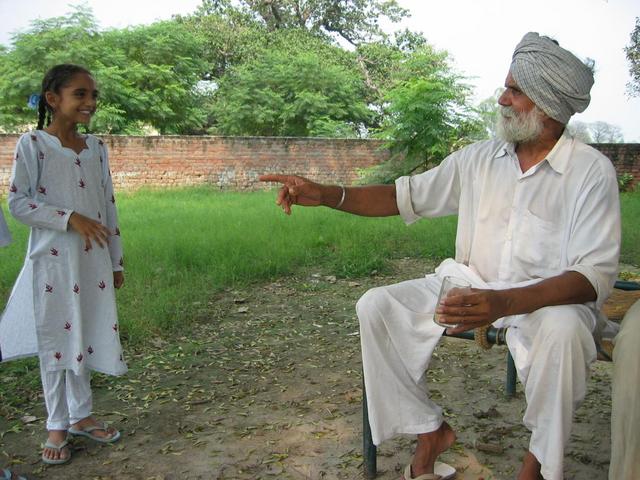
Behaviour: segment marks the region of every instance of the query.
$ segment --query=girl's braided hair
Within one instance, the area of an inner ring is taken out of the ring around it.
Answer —
[[[71,79],[75,75],[79,73],[91,74],[87,69],[81,66],[72,64],[60,64],[53,67],[46,73],[42,83],[38,108],[38,120],[37,129],[40,130],[45,126],[45,119],[47,127],[51,122],[52,109],[45,99],[45,95],[47,91],[51,91],[55,93],[59,93],[61,88],[65,86]]]

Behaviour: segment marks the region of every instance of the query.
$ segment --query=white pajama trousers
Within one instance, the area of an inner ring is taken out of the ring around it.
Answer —
[[[435,275],[424,278],[369,290],[359,300],[356,307],[360,325],[364,376],[373,442],[377,445],[397,434],[417,434],[438,430],[443,420],[442,409],[429,398],[426,375],[431,356],[445,329],[432,322],[441,281]],[[595,315],[584,305],[544,307],[534,313],[510,318],[507,341],[515,362],[519,377],[525,387],[527,405],[523,423],[532,431],[529,449],[542,465],[542,474],[546,480],[562,480],[564,448],[568,441],[574,412],[585,396],[589,364],[597,357],[592,333],[595,323]]]
[[[86,370],[78,375],[71,370],[63,370],[48,372],[41,367],[41,377],[45,402],[48,414],[47,425],[47,430],[67,430],[69,426],[91,415],[92,407],[92,394],[90,384],[90,372]]]
[[[609,472],[609,480],[635,480],[640,479],[640,301],[637,301],[626,314],[621,325],[621,329],[615,340],[612,393],[611,436],[612,440],[611,449],[611,460]]]

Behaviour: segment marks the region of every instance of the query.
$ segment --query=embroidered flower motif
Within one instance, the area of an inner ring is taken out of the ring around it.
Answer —
[[[80,362],[82,361],[83,357],[83,355],[82,354],[78,354],[76,358],[77,361]]]
[[[106,285],[104,281],[100,281],[98,285],[98,287],[102,290],[104,290],[106,286]]]
[[[55,352],[54,357],[59,361],[62,357],[62,353],[60,352]]]
[[[28,205],[31,210],[33,210],[37,208],[37,204],[29,203]]]
[[[11,193],[15,193],[17,192],[17,188],[13,182],[10,187],[10,191]],[[113,196],[112,197],[113,199]]]
[[[48,293],[52,293],[53,291],[53,287],[51,285],[47,284],[45,284],[45,292]]]
[[[90,354],[93,354],[94,350],[91,345],[87,348],[87,352]]]
[[[76,164],[74,165],[81,166],[81,162],[79,158],[76,158],[74,163]]]
[[[39,187],[38,188],[38,192],[44,195],[46,195],[46,188],[42,186],[41,186]]]
[[[71,329],[71,324],[68,322],[66,322],[64,326],[64,329],[68,331],[72,330]]]
[[[79,294],[79,290],[80,290],[79,286],[76,284],[78,283],[74,284],[73,291],[74,293]]]
[[[85,188],[85,183],[83,179],[80,179],[78,183],[78,186],[81,188]]]
[[[58,250],[54,248],[51,248],[50,251],[51,255],[54,256],[58,256],[59,254]]]
[[[40,151],[38,154],[38,158],[41,160],[43,160],[45,157],[44,153]]]
[[[61,210],[57,210],[56,213],[60,216],[65,216],[66,214],[66,212]]]

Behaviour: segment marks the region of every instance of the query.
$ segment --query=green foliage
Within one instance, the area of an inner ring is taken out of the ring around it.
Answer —
[[[311,52],[307,53],[289,54],[278,49],[228,72],[221,80],[213,102],[212,112],[216,121],[214,132],[230,135],[294,136],[356,136],[359,128],[372,116],[367,106],[363,101],[363,86],[359,76],[341,66],[324,62],[319,55]]]
[[[396,75],[395,82],[386,95],[387,102],[383,124],[377,136],[388,141],[387,146],[393,154],[390,161],[369,171],[367,175],[367,181],[389,183],[400,175],[406,175],[430,165],[437,164],[455,149],[459,148],[472,139],[477,138],[481,135],[482,127],[467,105],[469,89],[449,67],[447,53],[435,51],[426,45],[405,57]]]
[[[636,17],[636,21],[634,29],[630,35],[630,43],[625,49],[626,55],[629,62],[630,63],[629,70],[632,79],[627,86],[630,96],[640,96],[640,17]]]
[[[633,175],[629,173],[625,173],[621,175],[618,175],[618,181],[619,191],[622,192],[626,192],[631,191],[631,188],[633,184]]]
[[[270,31],[286,29],[302,29],[314,33],[329,35],[337,35],[354,45],[367,41],[378,39],[385,36],[379,26],[380,18],[388,18],[391,22],[396,22],[407,16],[408,12],[397,4],[396,0],[242,0],[235,1],[226,0],[204,0],[199,10],[200,15],[220,14],[228,16],[242,14],[258,21]]]
[[[205,64],[200,60],[203,40],[178,22],[159,22],[152,25],[100,32],[90,10],[81,5],[69,16],[35,21],[29,31],[17,35],[11,48],[0,55],[0,95],[5,100],[0,107],[0,125],[8,131],[20,131],[36,121],[37,114],[25,105],[29,94],[40,92],[40,83],[47,69],[58,63],[75,63],[83,65],[95,75],[100,91],[100,104],[92,126],[95,131],[115,133],[140,133],[145,124],[165,133],[197,133],[205,121],[206,115],[201,105],[203,99],[196,87],[205,70]]]

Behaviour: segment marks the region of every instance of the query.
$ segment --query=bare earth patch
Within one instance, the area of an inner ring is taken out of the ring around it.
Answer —
[[[4,406],[0,426],[1,463],[30,478],[65,479],[363,479],[361,447],[362,397],[360,347],[354,303],[368,288],[417,277],[433,270],[434,265],[424,260],[406,259],[393,262],[391,273],[352,280],[335,279],[319,269],[301,271],[298,275],[213,296],[208,303],[201,305],[199,318],[174,339],[153,339],[137,352],[129,352],[130,374],[117,378],[94,375],[95,415],[108,420],[123,432],[122,441],[105,447],[80,438],[73,441],[73,461],[66,466],[46,467],[40,463],[40,446],[44,439],[44,408],[36,387],[21,387],[23,401]],[[445,408],[448,420],[459,436],[456,445],[442,458],[456,467],[460,480],[514,479],[530,435],[521,422],[525,404],[520,383],[516,397],[508,401],[504,395],[506,347],[496,347],[486,353],[467,340],[444,339],[438,347],[429,378],[433,398]],[[572,438],[566,451],[565,479],[606,479],[609,458],[610,364],[599,361],[593,368],[586,399],[578,412]],[[379,479],[397,479],[412,455],[413,438],[403,437],[384,443],[378,451]],[[15,377],[0,381],[0,392],[20,382]]]

